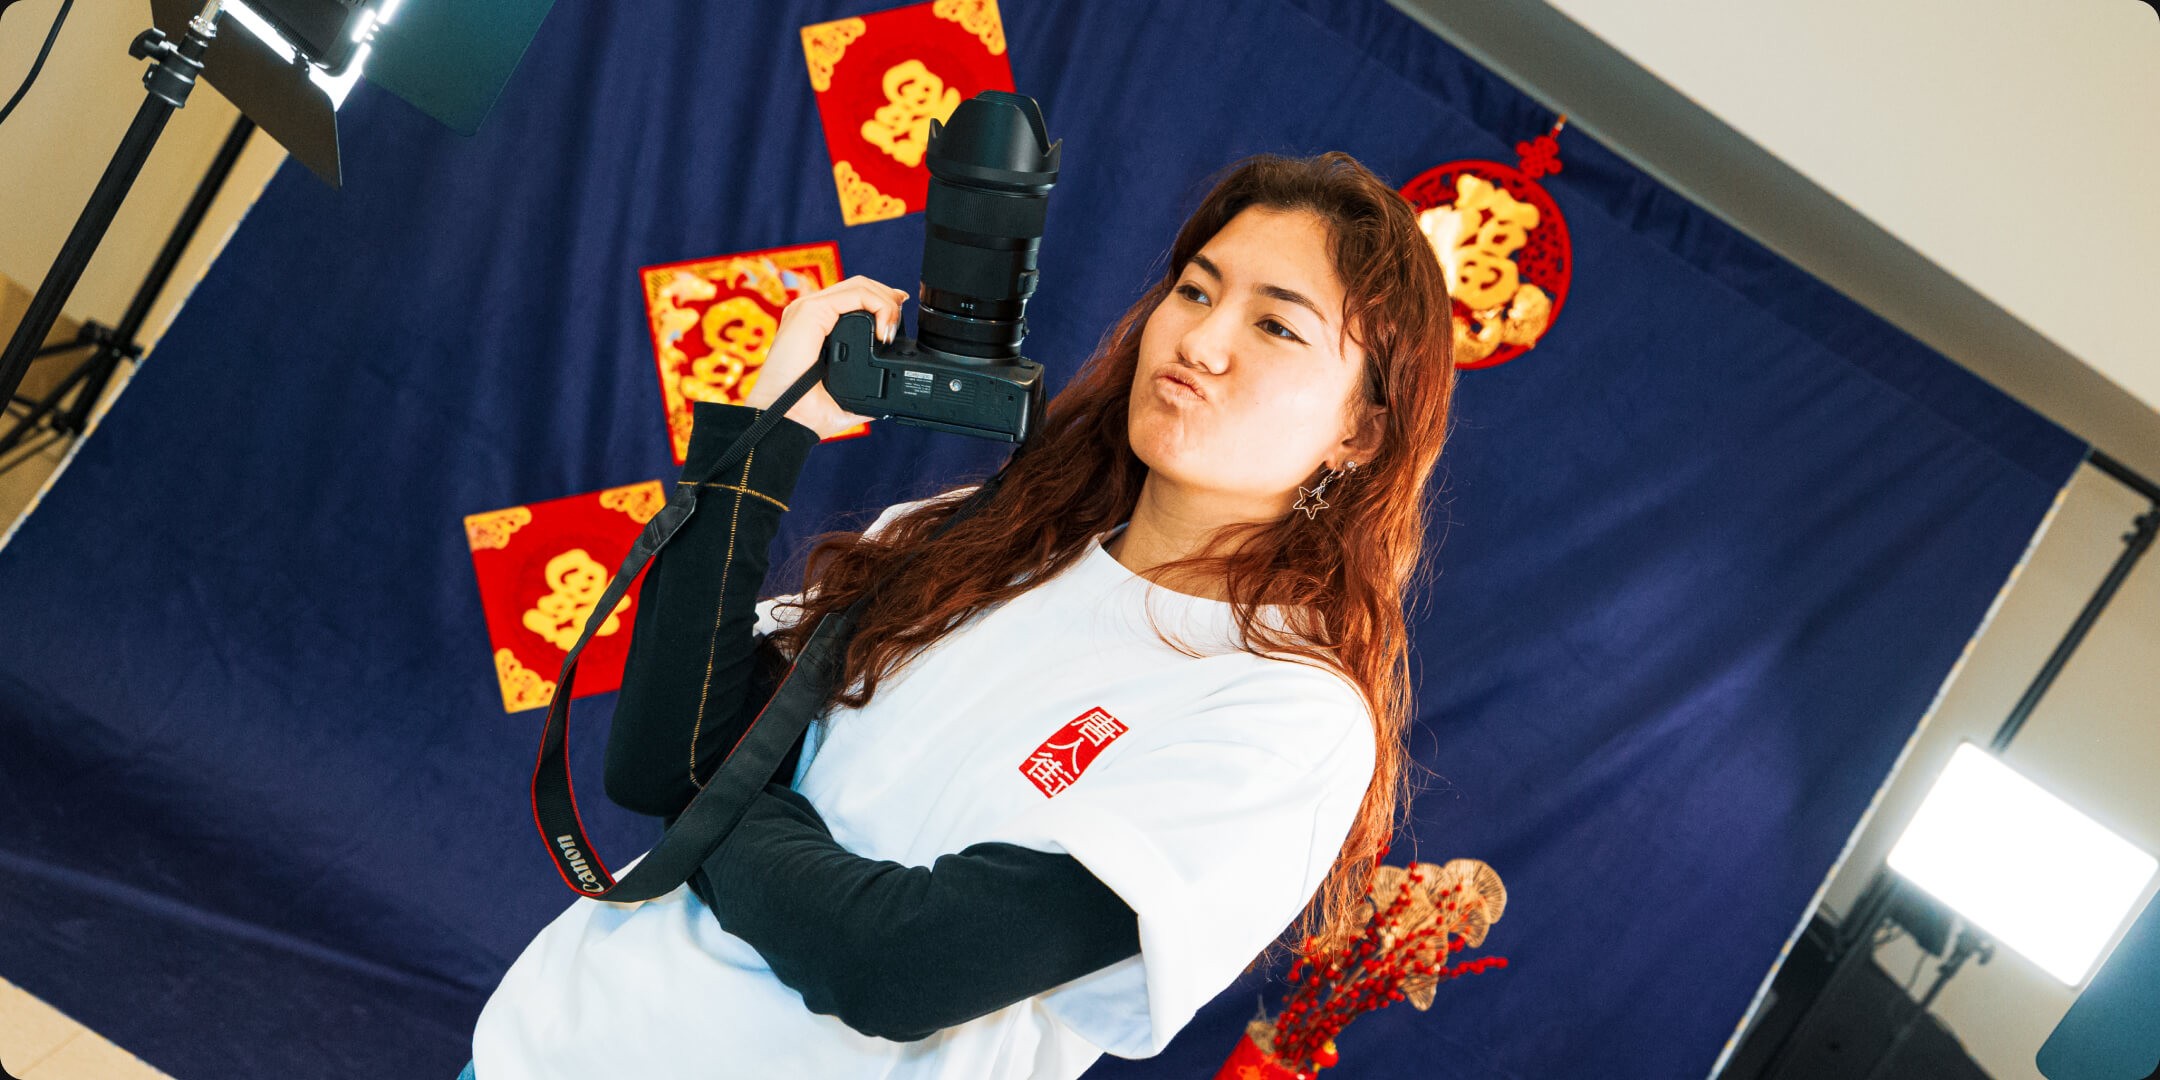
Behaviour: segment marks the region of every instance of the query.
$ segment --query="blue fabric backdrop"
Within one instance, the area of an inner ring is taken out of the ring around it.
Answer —
[[[918,269],[921,217],[842,228],[796,28],[867,9],[861,4],[560,1],[482,134],[463,140],[366,86],[342,114],[349,188],[335,194],[288,165],[118,404],[0,558],[0,973],[179,1077],[453,1076],[483,997],[526,940],[569,900],[533,835],[525,797],[538,715],[502,713],[461,523],[463,514],[671,475],[635,270],[641,264],[837,238],[848,270],[906,284]],[[1435,773],[1398,856],[1486,858],[1507,877],[1513,903],[1490,943],[1513,967],[1446,989],[1429,1015],[1398,1007],[1350,1028],[1337,1076],[1694,1077],[1705,1075],[1864,807],[2081,455],[2082,445],[1572,132],[1553,191],[1575,238],[1574,288],[1554,332],[1525,359],[1466,375],[1432,510],[1441,573],[1418,614],[1418,759]],[[1378,0],[1163,1],[1142,6],[1005,0],[1013,73],[1067,144],[1028,350],[1062,377],[1147,281],[1207,173],[1248,152],[1349,150],[1397,184],[1447,159],[1501,159],[1554,118]],[[990,445],[895,428],[819,451],[781,543],[992,464]],[[1262,989],[1251,976],[1209,1007],[1159,1059],[1104,1062],[1093,1076],[1212,1076]],[[593,799],[587,818],[604,853],[639,851],[652,828]],[[611,696],[579,703],[575,760],[596,771]]]

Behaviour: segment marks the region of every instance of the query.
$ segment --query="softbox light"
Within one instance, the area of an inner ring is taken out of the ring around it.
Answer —
[[[203,77],[320,178],[337,188],[342,182],[335,114],[354,82],[361,77],[384,87],[459,133],[471,135],[493,106],[554,0],[226,0],[217,14],[217,36],[204,59]],[[152,0],[154,25],[176,40],[202,7],[201,0]]]
[[[1958,747],[1888,857],[1891,869],[2065,984],[2075,986],[2087,976],[2160,865],[2153,857],[1969,741]]]

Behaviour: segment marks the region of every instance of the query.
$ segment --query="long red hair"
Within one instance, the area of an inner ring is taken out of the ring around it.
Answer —
[[[1172,564],[1177,572],[1201,571],[1222,582],[1248,651],[1309,662],[1337,672],[1361,692],[1375,722],[1376,771],[1332,870],[1296,924],[1297,933],[1331,939],[1361,926],[1368,877],[1393,831],[1406,794],[1406,735],[1412,718],[1405,601],[1421,584],[1424,490],[1442,447],[1454,380],[1451,316],[1443,273],[1407,202],[1353,158],[1337,151],[1304,160],[1263,154],[1230,165],[1179,230],[1165,274],[1125,313],[1053,402],[1032,445],[1008,464],[1002,486],[971,516],[934,541],[930,535],[954,514],[961,499],[934,499],[890,521],[875,539],[848,531],[817,537],[806,562],[802,614],[774,643],[794,655],[822,616],[846,608],[898,558],[924,554],[882,587],[863,613],[848,649],[835,703],[859,708],[874,696],[879,683],[975,613],[1002,602],[1074,564],[1094,537],[1129,519],[1148,471],[1127,442],[1127,411],[1143,326],[1203,244],[1246,208],[1313,212],[1328,223],[1333,267],[1346,292],[1345,324],[1366,353],[1364,399],[1385,409],[1379,451],[1328,492],[1328,507],[1313,519],[1294,511],[1281,519],[1225,527],[1204,554]],[[1286,605],[1299,617],[1287,627],[1257,618],[1264,605]]]

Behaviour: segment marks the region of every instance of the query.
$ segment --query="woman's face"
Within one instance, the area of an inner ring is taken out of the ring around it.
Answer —
[[[1327,223],[1312,212],[1254,208],[1243,210],[1200,249],[1143,327],[1128,416],[1129,442],[1156,482],[1165,481],[1245,520],[1271,520],[1290,511],[1300,485],[1310,485],[1322,465],[1340,466],[1345,459],[1368,460],[1378,427],[1361,443],[1351,402],[1362,384],[1366,354],[1343,330],[1344,290],[1332,267]]]

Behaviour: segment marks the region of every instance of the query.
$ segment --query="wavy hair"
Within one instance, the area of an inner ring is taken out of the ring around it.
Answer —
[[[1412,718],[1405,602],[1422,584],[1424,490],[1443,443],[1454,380],[1450,305],[1442,270],[1407,201],[1354,159],[1339,151],[1304,159],[1270,155],[1249,157],[1226,168],[1178,232],[1165,273],[1128,309],[1049,407],[1035,442],[1008,463],[1000,489],[970,517],[932,541],[963,499],[933,499],[895,518],[874,538],[846,531],[816,537],[806,560],[801,618],[775,635],[775,645],[795,655],[822,616],[846,608],[897,559],[925,555],[881,587],[858,621],[833,703],[860,708],[885,679],[977,612],[1007,600],[1079,560],[1092,538],[1129,519],[1148,471],[1129,446],[1126,415],[1144,325],[1202,245],[1247,208],[1313,212],[1328,224],[1332,264],[1346,294],[1345,326],[1367,353],[1363,397],[1384,409],[1379,451],[1328,493],[1328,509],[1312,520],[1293,512],[1277,520],[1225,526],[1201,554],[1170,565],[1172,572],[1209,574],[1222,583],[1247,652],[1313,663],[1338,673],[1361,692],[1374,721],[1376,769],[1350,831],[1326,879],[1292,929],[1298,936],[1334,940],[1362,925],[1364,892],[1406,801],[1407,732]],[[1287,625],[1259,617],[1269,604],[1294,612]]]

